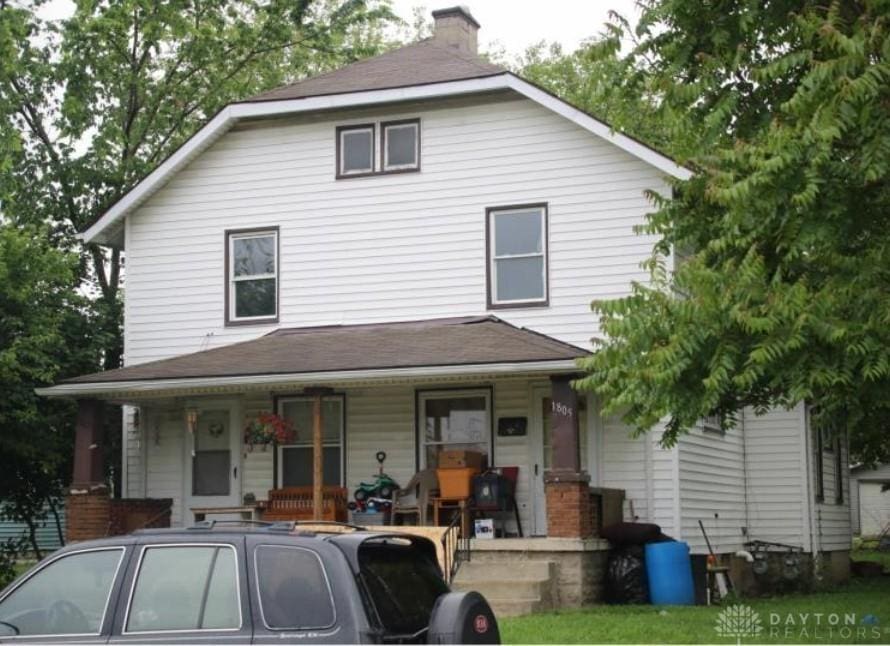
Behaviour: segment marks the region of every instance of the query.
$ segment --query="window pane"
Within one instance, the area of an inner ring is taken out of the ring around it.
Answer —
[[[205,629],[222,629],[237,626],[240,610],[238,606],[237,581],[235,556],[233,550],[227,548],[223,548],[218,550],[216,562],[207,591],[207,600],[201,627]]]
[[[359,567],[374,606],[386,632],[391,635],[413,634],[427,627],[433,607],[438,597],[448,592],[448,588],[441,576],[437,565],[429,556],[413,545],[405,545],[372,540],[364,542],[359,549]]]
[[[313,401],[309,399],[295,399],[282,402],[282,416],[292,422],[295,430],[295,443],[312,442],[313,438]],[[326,442],[340,442],[340,430],[342,426],[342,400],[338,398],[327,398],[322,400],[323,435]]]
[[[498,213],[494,214],[495,226],[495,256],[537,253],[543,253],[543,236],[541,211],[536,209],[532,211],[512,213]]]
[[[438,451],[445,449],[463,449],[477,451],[488,455],[489,424],[485,398],[479,396],[469,397],[439,398],[424,400],[424,442],[444,443],[448,446],[437,444],[426,447],[426,463],[430,468],[438,465]]]
[[[276,312],[276,278],[266,279],[246,280],[235,282],[235,318],[266,316],[274,316]]]
[[[283,447],[282,452],[282,486],[311,486],[313,478],[313,447]],[[341,482],[341,453],[339,447],[323,447],[323,485],[339,486]]]
[[[240,626],[234,556],[228,547],[189,547],[149,547],[144,554],[129,610],[127,631],[190,630],[217,628],[236,628]]]
[[[395,126],[387,127],[386,132],[387,162],[389,167],[412,166],[417,166],[416,151],[417,125],[413,125]]]
[[[268,627],[281,629],[329,628],[334,622],[334,608],[329,587],[320,562],[316,555],[308,550],[298,548],[259,546],[256,550],[257,582],[263,619]]]
[[[100,632],[102,619],[118,565],[123,554],[123,550],[106,550],[65,556],[43,568],[24,583],[0,604],[0,635],[6,636],[15,627],[20,635],[43,635],[96,634]]]
[[[496,280],[496,301],[540,300],[544,298],[543,256],[524,258],[510,258],[495,260]]]
[[[367,172],[373,170],[373,156],[372,133],[368,130],[348,131],[341,134],[342,140],[341,157],[342,173],[357,172]]]
[[[226,450],[196,451],[193,460],[193,495],[206,496],[229,495],[230,489],[230,481],[229,474],[231,466],[230,451]]]
[[[232,240],[233,248],[233,269],[235,277],[246,276],[275,274],[275,236],[265,236],[263,237],[236,238]]]

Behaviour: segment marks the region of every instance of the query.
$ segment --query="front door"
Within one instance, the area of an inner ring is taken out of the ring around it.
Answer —
[[[208,404],[197,408],[197,420],[194,431],[187,430],[185,463],[186,467],[185,488],[186,507],[183,520],[189,525],[193,517],[192,508],[234,507],[240,505],[240,434],[236,426],[236,407],[226,402],[216,405]],[[227,516],[207,515],[208,519],[221,519]]]
[[[544,484],[544,474],[551,466],[553,448],[552,441],[551,409],[552,403],[550,387],[541,386],[532,389],[532,404],[531,427],[529,433],[532,484],[533,534],[543,536],[547,535],[547,523],[546,500]],[[586,397],[580,396],[578,401],[579,407],[579,439],[580,461],[582,470],[586,470],[588,462],[587,450],[588,438]],[[592,477],[592,482],[597,481]]]

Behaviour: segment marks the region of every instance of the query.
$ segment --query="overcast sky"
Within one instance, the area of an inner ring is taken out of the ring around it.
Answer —
[[[441,0],[435,1],[409,0],[392,0],[395,13],[410,23],[412,19],[412,9],[416,6],[423,7],[427,15],[435,9],[462,4],[468,7],[482,27],[480,34],[480,49],[485,50],[498,50],[502,48],[510,55],[521,54],[528,46],[543,40],[560,42],[569,51],[576,48],[581,41],[600,32],[610,10],[614,10],[632,19],[637,15],[634,0]],[[66,17],[73,11],[73,0],[52,0],[42,9],[41,15],[48,18]]]

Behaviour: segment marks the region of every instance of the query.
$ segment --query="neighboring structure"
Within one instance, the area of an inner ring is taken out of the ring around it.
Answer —
[[[705,423],[669,450],[659,446],[660,430],[636,439],[618,419],[602,416],[597,398],[576,393],[568,385],[598,328],[589,301],[629,294],[631,282],[649,280],[641,262],[650,256],[655,238],[634,233],[650,209],[646,191],[665,192],[691,174],[670,159],[476,55],[476,22],[464,8],[437,11],[433,38],[227,107],[83,233],[85,241],[126,249],[125,368],[73,379],[41,392],[81,399],[82,447],[95,444],[99,400],[125,404],[124,493],[128,496],[173,499],[172,523],[192,523],[194,508],[240,505],[246,493],[264,499],[269,489],[312,482],[312,410],[317,397],[324,407],[324,483],[352,488],[376,473],[375,451],[387,451],[386,471],[404,484],[418,469],[434,466],[440,446],[479,448],[494,465],[519,465],[518,501],[525,534],[573,539],[592,535],[590,485],[625,490],[624,518],[652,521],[702,555],[707,550],[697,521],[701,520],[719,553],[735,552],[749,539],[776,541],[845,559],[850,543],[845,443],[831,449],[812,433],[804,406],[759,416],[747,410],[732,431]],[[240,439],[244,424],[266,410],[294,419],[300,433],[293,445],[248,452]],[[82,449],[75,483],[82,492],[96,491],[98,453]]]
[[[35,530],[35,536],[38,547],[45,555],[58,549],[64,544],[63,539],[65,532],[65,512],[64,505],[59,505],[57,512],[59,516],[59,524],[47,507],[47,517],[37,523]],[[30,530],[26,523],[3,519],[0,519],[0,546],[10,541],[27,541],[25,548],[27,552],[32,549],[29,539]]]
[[[890,464],[882,464],[872,468],[866,468],[862,466],[852,467],[850,475],[850,504],[853,533],[865,537],[872,537],[877,536],[890,527]]]

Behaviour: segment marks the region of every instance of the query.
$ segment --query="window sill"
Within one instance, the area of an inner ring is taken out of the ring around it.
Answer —
[[[262,325],[277,324],[279,321],[279,316],[260,319],[240,320],[235,320],[225,319],[225,327],[237,327],[255,325]]]
[[[338,173],[334,176],[336,180],[346,180],[360,178],[377,177],[381,176],[405,174],[410,173],[420,173],[420,167],[415,168],[397,169],[346,174]]]
[[[494,303],[490,302],[486,305],[488,310],[524,309],[535,308],[546,308],[550,306],[549,299],[542,301],[521,301],[506,303]]]

